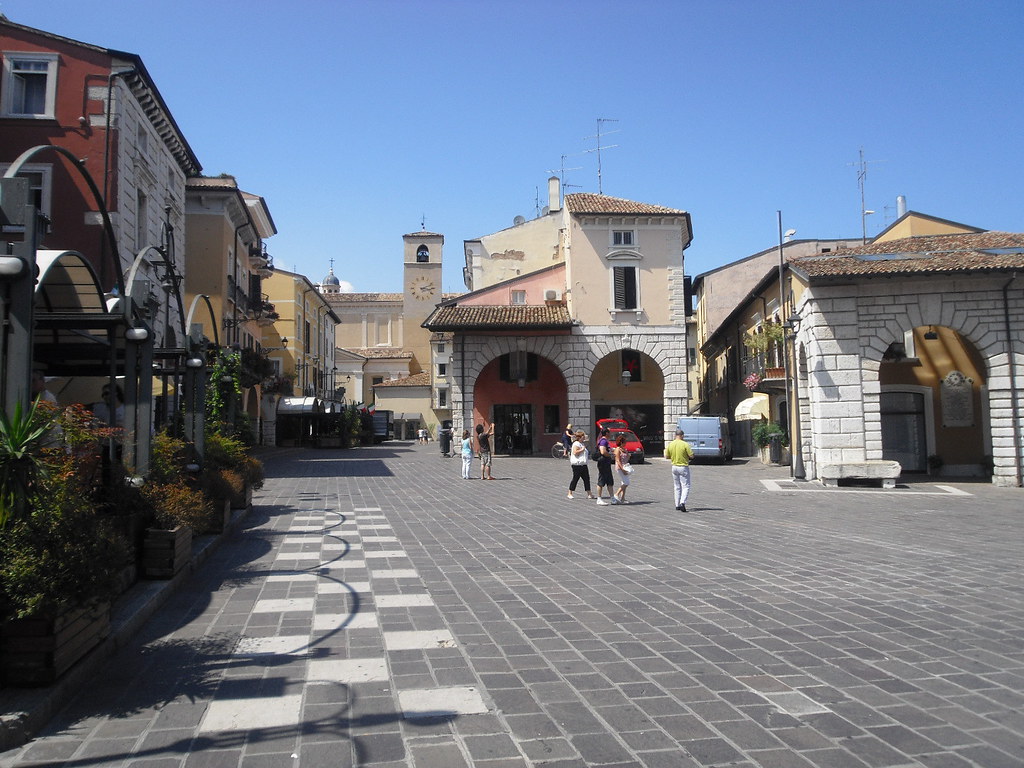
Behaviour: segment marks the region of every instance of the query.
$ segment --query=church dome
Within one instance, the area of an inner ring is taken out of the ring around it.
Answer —
[[[328,275],[323,278],[320,285],[327,286],[340,287],[340,282],[339,278],[335,275],[333,271],[333,267],[331,267]]]

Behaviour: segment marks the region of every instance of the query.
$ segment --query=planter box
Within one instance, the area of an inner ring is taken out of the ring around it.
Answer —
[[[211,500],[214,508],[214,513],[206,527],[203,529],[202,533],[217,534],[224,532],[227,528],[231,519],[232,503],[230,499],[221,499],[215,498]]]
[[[105,603],[98,606],[70,610],[55,618],[12,619],[0,625],[0,671],[4,683],[17,686],[42,686],[51,684],[80,659],[99,644],[110,632],[110,605]]]
[[[151,579],[170,579],[181,570],[191,559],[192,545],[192,529],[187,526],[179,526],[171,530],[157,529],[147,529],[143,544],[142,567],[144,577]]]
[[[253,494],[252,486],[247,483],[241,493],[233,495],[229,499],[230,509],[248,509],[251,507]]]

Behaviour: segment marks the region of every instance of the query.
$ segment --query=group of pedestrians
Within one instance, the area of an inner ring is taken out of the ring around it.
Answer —
[[[614,445],[609,441],[609,429],[601,429],[594,454],[598,472],[596,498],[591,491],[591,481],[588,462],[591,456],[585,442],[587,438],[586,434],[580,430],[575,432],[569,452],[569,459],[573,474],[567,498],[572,499],[578,483],[582,480],[588,499],[596,499],[597,505],[620,504],[628,504],[626,494],[634,468],[630,465],[630,453],[625,447],[626,437],[620,434],[616,439]],[[615,489],[615,476],[619,479],[619,487]]]
[[[575,431],[568,453],[572,476],[566,498],[573,499],[578,484],[582,481],[588,499],[596,499],[597,505],[628,504],[626,494],[633,472],[630,462],[630,453],[625,447],[626,438],[623,434],[617,437],[613,446],[609,439],[609,429],[601,429],[594,453],[598,472],[596,498],[591,491],[591,480],[589,468],[590,452],[586,445],[587,435],[581,430]],[[692,447],[684,440],[684,431],[677,430],[673,441],[665,447],[664,458],[671,460],[675,509],[687,513],[685,504],[690,490],[690,462],[693,457]],[[617,475],[619,483],[618,488],[613,490]],[[571,429],[570,424],[566,429],[567,435]]]
[[[595,500],[598,505],[629,504],[626,495],[634,471],[630,461],[630,452],[625,448],[626,436],[619,434],[613,444],[609,439],[610,430],[601,428],[593,456],[597,466],[597,495],[592,494],[589,464],[592,454],[586,443],[587,435],[581,430],[574,430],[572,424],[567,424],[562,437],[572,472],[567,498],[572,500],[581,481],[588,499]],[[675,510],[685,513],[691,483],[690,464],[693,457],[692,447],[685,441],[683,430],[676,430],[674,439],[665,447],[663,456],[671,462]],[[481,479],[494,480],[491,472],[494,423],[476,425],[476,453],[481,463]],[[461,434],[462,479],[471,479],[472,465],[474,454],[473,436],[467,428]],[[616,476],[619,488],[614,488]]]

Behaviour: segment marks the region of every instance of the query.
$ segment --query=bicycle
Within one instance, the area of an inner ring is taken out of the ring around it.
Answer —
[[[566,457],[566,449],[564,443],[558,441],[552,446],[551,450],[551,454],[552,458],[560,459]]]

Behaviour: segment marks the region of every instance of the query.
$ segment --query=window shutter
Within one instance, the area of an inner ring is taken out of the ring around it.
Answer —
[[[622,267],[613,267],[614,296],[614,305],[616,309],[626,309],[625,276],[625,269]]]

